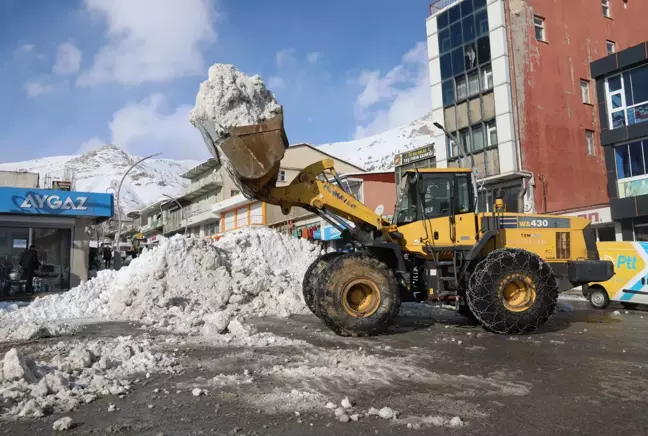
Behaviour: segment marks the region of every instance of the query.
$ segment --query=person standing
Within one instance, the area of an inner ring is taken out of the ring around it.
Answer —
[[[31,244],[28,249],[23,252],[20,259],[19,264],[22,268],[24,273],[24,278],[26,281],[26,293],[33,294],[33,280],[35,276],[35,271],[39,268],[41,264],[38,258],[38,253],[36,249],[36,245]]]
[[[112,253],[110,247],[111,246],[105,245],[104,248],[103,256],[105,264],[105,268],[110,268],[111,266]]]

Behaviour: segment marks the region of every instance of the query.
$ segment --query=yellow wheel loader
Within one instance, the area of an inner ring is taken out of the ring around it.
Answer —
[[[476,212],[476,183],[470,168],[422,169],[407,171],[398,183],[399,197],[392,223],[357,200],[342,184],[330,159],[315,162],[303,169],[288,186],[276,186],[280,162],[288,145],[283,123],[283,114],[259,124],[229,129],[225,138],[218,136],[212,122],[203,122],[198,126],[210,150],[228,170],[243,193],[248,197],[279,206],[286,215],[292,207],[301,207],[316,214],[341,231],[344,238],[356,245],[356,251],[351,253],[329,253],[322,256],[310,266],[303,280],[304,298],[309,308],[335,333],[346,336],[369,336],[385,332],[399,312],[401,301],[433,302],[456,310],[463,315],[477,320],[489,331],[504,334],[524,334],[542,326],[554,312],[559,292],[584,284],[608,280],[613,274],[613,263],[599,259],[594,234],[587,219],[575,217],[505,213],[501,199],[497,200],[494,212]]]

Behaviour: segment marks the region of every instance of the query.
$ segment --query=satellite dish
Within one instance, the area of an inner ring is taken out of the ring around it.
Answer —
[[[381,204],[376,207],[375,212],[378,215],[382,215],[384,212],[384,205]]]
[[[114,189],[117,189],[118,187],[119,182],[116,180],[112,180],[110,183],[110,187]]]

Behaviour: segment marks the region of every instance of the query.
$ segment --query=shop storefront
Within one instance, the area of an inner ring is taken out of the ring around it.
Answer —
[[[611,210],[609,206],[602,206],[604,207],[599,207],[567,212],[561,215],[577,216],[590,220],[598,241],[622,241],[621,228],[620,223],[615,223],[612,219]]]
[[[24,272],[19,265],[21,254],[31,245],[35,245],[41,265],[35,272],[34,286],[36,291],[59,291],[66,290],[77,285],[88,277],[90,250],[90,240],[87,228],[111,217],[113,210],[113,198],[111,194],[0,187],[0,291],[3,295],[19,293],[25,288]]]

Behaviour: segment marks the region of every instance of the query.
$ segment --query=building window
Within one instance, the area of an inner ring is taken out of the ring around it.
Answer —
[[[467,86],[465,77],[461,77],[456,79],[456,92],[457,100],[462,100],[466,98],[467,96]]]
[[[609,0],[602,0],[602,12],[604,17],[611,18],[611,14]]]
[[[456,142],[451,139],[448,136],[447,138],[448,158],[453,158],[458,156],[458,152]]]
[[[606,43],[607,51],[608,55],[615,53],[616,53],[616,43],[613,41],[607,40]]]
[[[238,190],[232,190],[234,189],[230,190],[230,196],[232,197],[240,194],[240,191]]]
[[[648,194],[648,181],[646,160],[648,157],[648,139],[615,146],[616,169],[618,182],[618,192],[619,198],[623,198]]]
[[[286,180],[286,172],[284,170],[280,170],[279,173],[278,177],[278,181],[283,182],[287,181]]]
[[[590,155],[595,155],[594,138],[594,131],[588,130],[585,131],[586,145],[587,153]]]
[[[463,151],[467,154],[471,152],[472,151],[471,144],[471,135],[470,130],[464,130],[459,133],[459,140],[463,149]]]
[[[492,89],[493,87],[493,75],[492,70],[490,65],[484,66],[481,72],[482,72],[481,81],[482,79],[481,85],[482,91],[486,91]]]
[[[580,82],[581,90],[582,102],[587,104],[591,104],[589,81],[585,80],[581,80]]]
[[[546,42],[545,19],[539,16],[535,15],[533,19],[534,21],[535,34],[536,40]]]
[[[498,140],[496,122],[494,119],[486,124],[487,132],[488,132],[487,139],[487,143],[489,147],[490,147],[494,146],[498,144]]]
[[[606,99],[610,125],[612,129],[644,122],[648,121],[648,65],[644,65],[607,78],[606,81]]]

